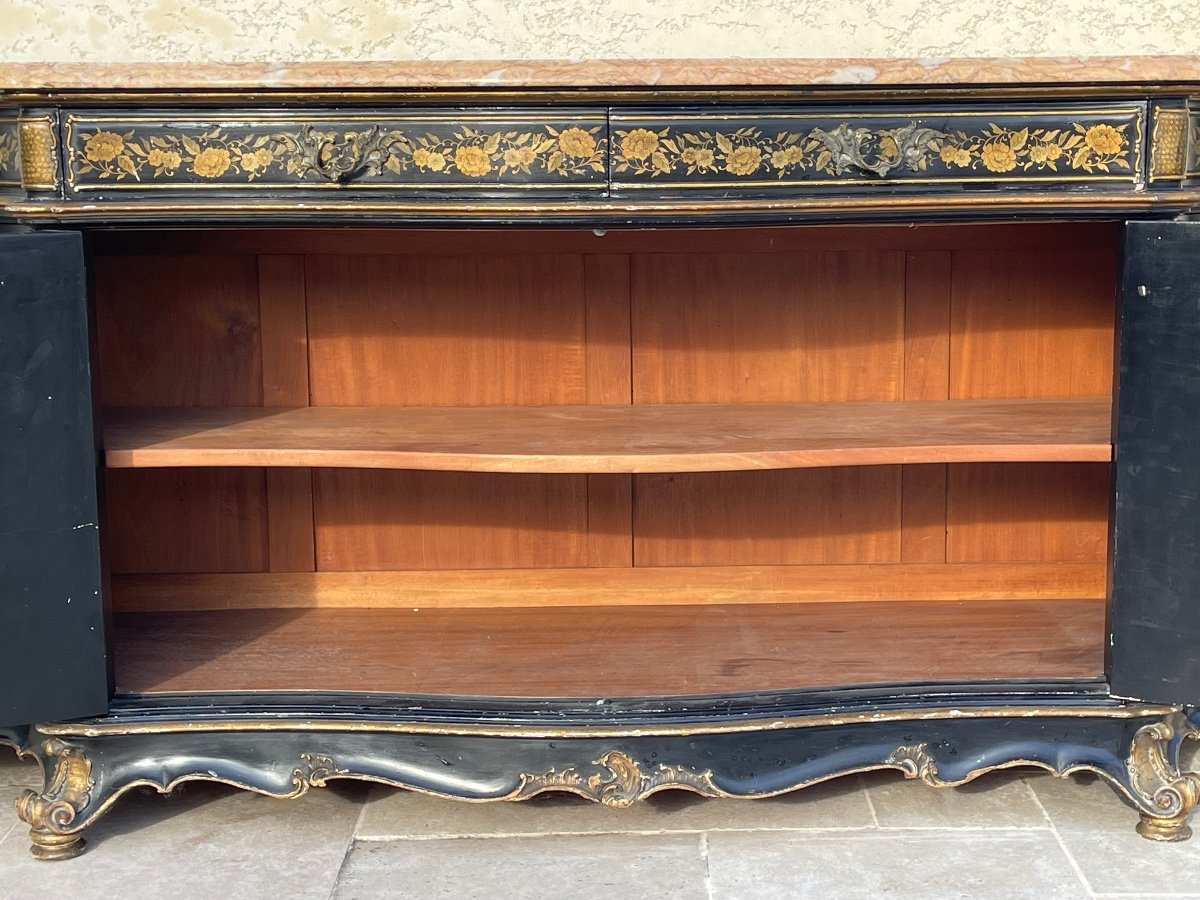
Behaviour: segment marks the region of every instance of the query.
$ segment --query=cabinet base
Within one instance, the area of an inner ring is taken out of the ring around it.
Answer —
[[[1034,766],[1061,776],[1087,770],[1101,775],[1140,810],[1137,832],[1150,840],[1179,841],[1191,836],[1188,817],[1200,800],[1200,775],[1179,771],[1177,754],[1184,739],[1200,737],[1200,712],[1112,703],[1086,706],[879,708],[863,704],[837,712],[753,720],[726,718],[688,724],[579,724],[435,723],[386,717],[352,718],[343,710],[234,715],[216,720],[176,709],[174,717],[123,714],[80,723],[33,726],[19,738],[18,751],[39,758],[46,776],[43,791],[27,791],[17,802],[17,815],[31,827],[33,856],[46,860],[69,859],[83,851],[82,833],[131,787],[148,785],[164,793],[190,780],[215,781],[276,797],[296,797],[336,779],[358,779],[468,802],[519,801],[550,791],[569,792],[620,809],[666,789],[686,790],[710,798],[765,798],[796,790],[836,777],[877,769],[893,769],[934,788],[961,785],[991,770]]]

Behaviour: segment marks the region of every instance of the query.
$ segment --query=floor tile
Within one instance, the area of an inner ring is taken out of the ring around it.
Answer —
[[[1030,784],[1046,809],[1064,845],[1080,869],[1092,890],[1098,893],[1130,893],[1146,896],[1191,894],[1200,898],[1200,887],[1183,874],[1200,868],[1200,838],[1176,844],[1148,841],[1134,831],[1139,815],[1107,783],[1095,776],[1073,776],[1067,779],[1031,777]]]
[[[41,768],[34,759],[19,759],[10,747],[0,745],[0,793],[4,793],[5,788],[15,786],[22,788],[40,786],[41,778]]]
[[[170,799],[141,789],[126,795],[88,831],[89,849],[77,859],[50,863],[34,860],[29,854],[26,830],[20,827],[0,843],[0,896],[6,900],[60,896],[99,900],[177,897],[198,900],[272,896],[326,900],[332,890],[365,795],[360,785],[315,791],[295,801],[275,800],[215,785],[192,784]]]
[[[869,808],[856,778],[846,778],[817,785],[782,797],[753,800],[710,800],[685,791],[665,791],[627,809],[611,809],[569,794],[545,794],[520,803],[465,803],[382,787],[373,789],[358,830],[360,839],[480,835],[535,835],[552,833],[677,832],[751,829],[866,828],[872,824]]]
[[[989,774],[958,788],[931,788],[919,782],[905,779],[899,772],[868,773],[863,780],[881,828],[969,827],[974,828],[1047,828],[1048,824],[1040,806],[1018,772],[1002,771]]]
[[[700,835],[589,835],[509,839],[411,840],[357,843],[347,859],[332,900],[375,900],[382,897],[402,897],[408,900],[431,898],[530,900],[631,900],[644,897],[659,900],[704,900],[707,896]]]
[[[710,883],[714,900],[777,900],[781,898],[912,898],[922,900],[957,898],[1019,900],[1083,900],[1088,894],[1050,831],[935,831],[888,831],[789,833],[722,833],[709,836]]]
[[[1080,829],[1096,832],[1133,832],[1139,818],[1138,813],[1127,800],[1099,776],[1091,774],[1078,774],[1062,778],[1046,774],[1030,774],[1024,778],[1042,805],[1054,826],[1060,829]]]

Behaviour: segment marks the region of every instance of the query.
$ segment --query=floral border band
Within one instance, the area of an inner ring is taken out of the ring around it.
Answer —
[[[872,112],[838,118],[814,114],[730,112],[712,116],[679,116],[637,112],[613,115],[611,125],[613,188],[683,188],[754,184],[766,188],[800,182],[812,184],[1002,182],[1027,181],[1142,181],[1142,106],[1115,109],[1019,112],[926,112],[911,116]]]
[[[403,116],[333,117],[322,113],[254,119],[223,110],[220,119],[179,116],[150,118],[71,115],[67,119],[68,185],[74,191],[174,188],[312,188],[333,187],[442,188],[446,187],[600,189],[607,187],[607,149],[606,114],[602,111],[567,116],[549,115],[470,117],[462,113]]]
[[[21,167],[19,129],[19,121],[16,117],[9,119],[0,119],[0,186],[21,186]]]

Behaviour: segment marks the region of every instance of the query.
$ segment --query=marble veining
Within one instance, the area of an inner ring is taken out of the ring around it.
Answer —
[[[324,62],[132,63],[0,63],[0,89],[245,88],[371,88],[696,85],[737,86],[997,84],[1096,82],[1200,82],[1200,55],[1169,56],[1023,57],[938,58],[736,59],[457,60]]]

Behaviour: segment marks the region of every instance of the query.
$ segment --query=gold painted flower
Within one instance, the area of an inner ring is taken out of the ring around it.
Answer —
[[[1056,143],[1047,144],[1047,159],[1050,161],[1054,161],[1060,158],[1064,152],[1061,146]]]
[[[426,167],[432,171],[441,171],[445,168],[446,162],[446,158],[442,153],[430,152],[428,154]]]
[[[178,152],[156,148],[150,150],[147,156],[147,161],[149,165],[157,169],[173,170],[179,167],[182,162],[181,156]]]
[[[120,156],[124,149],[124,139],[116,133],[105,131],[100,131],[87,138],[84,147],[84,154],[87,159],[93,162],[109,162]]]
[[[953,161],[955,165],[962,167],[967,167],[971,165],[971,154],[966,148],[958,148],[955,153]]]
[[[412,156],[413,161],[419,168],[427,168],[431,154],[427,149],[419,148],[413,151]]]
[[[525,167],[532,163],[536,158],[536,153],[531,147],[525,146],[506,149],[504,152],[503,157],[505,165],[511,168],[520,168]]]
[[[710,149],[706,148],[686,147],[681,154],[681,159],[685,164],[703,169],[713,166],[714,161],[714,152]]]
[[[981,158],[984,165],[989,171],[1000,173],[1010,171],[1015,168],[1017,162],[1016,155],[1011,146],[1006,140],[995,140],[985,144],[981,151]]]
[[[219,147],[209,147],[197,154],[192,165],[193,172],[197,175],[207,178],[216,178],[226,173],[232,164],[232,160],[228,149]]]
[[[777,170],[782,170],[801,161],[803,157],[803,151],[798,147],[793,145],[784,149],[774,151],[771,156],[771,163]]]
[[[243,169],[248,173],[252,173],[264,170],[270,166],[274,161],[274,155],[271,151],[264,147],[254,151],[243,153],[239,161]]]
[[[726,155],[725,170],[733,175],[750,175],[758,169],[762,161],[762,153],[758,147],[750,145],[743,145],[735,149]]]
[[[1043,164],[1047,162],[1049,157],[1049,148],[1043,144],[1034,144],[1029,149],[1029,158],[1031,162],[1038,164]]]
[[[942,162],[948,165],[954,164],[958,150],[958,148],[949,144],[942,146],[939,154]]]
[[[1120,152],[1124,143],[1124,139],[1116,128],[1107,124],[1097,124],[1088,129],[1084,138],[1086,145],[1099,155],[1112,155]]]
[[[593,155],[596,149],[596,143],[594,137],[582,128],[576,127],[570,127],[561,132],[558,137],[559,148],[566,156],[575,157],[589,157]]]
[[[642,160],[653,154],[658,148],[659,139],[656,133],[647,129],[635,129],[627,134],[622,138],[620,146],[622,155],[626,158],[632,160]]]
[[[454,163],[458,170],[469,177],[482,177],[491,171],[491,162],[487,153],[483,148],[476,146],[466,146],[457,148],[454,158]]]

